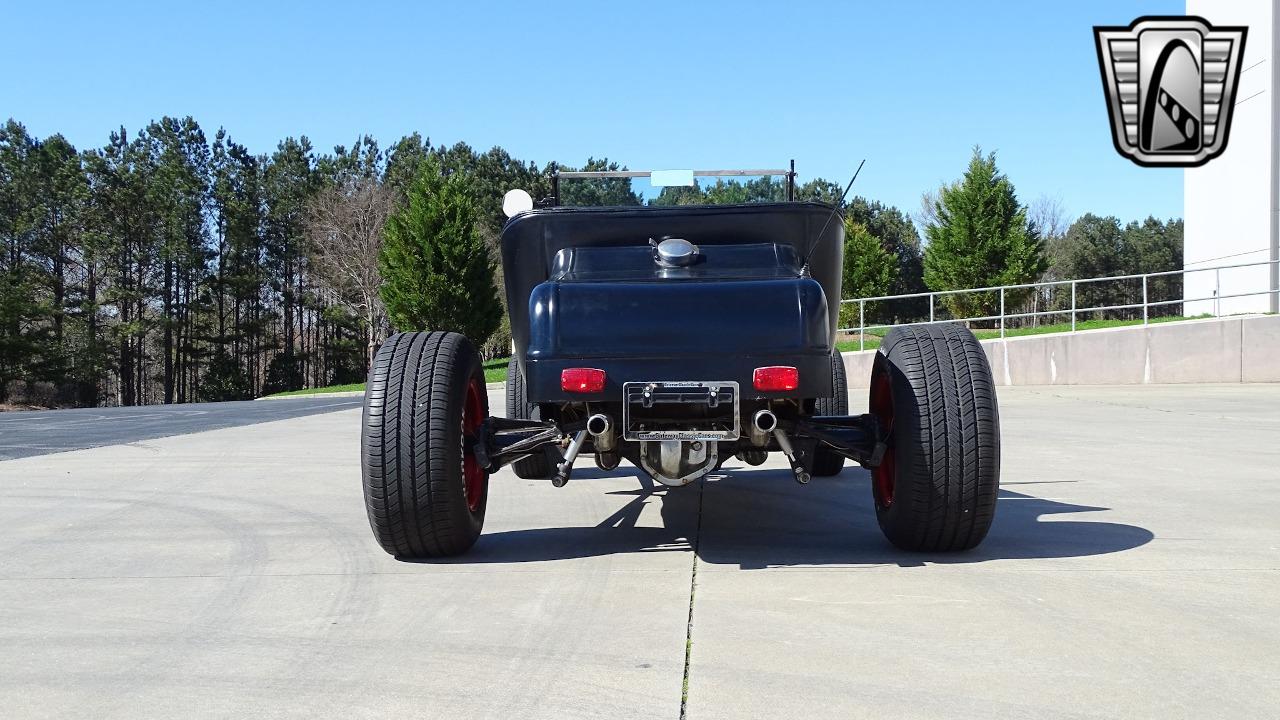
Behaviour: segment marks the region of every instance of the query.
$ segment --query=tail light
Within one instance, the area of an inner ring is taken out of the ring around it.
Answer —
[[[798,371],[796,367],[788,366],[769,366],[755,369],[753,375],[753,384],[756,390],[773,392],[782,391],[791,391],[798,388]]]
[[[561,371],[561,387],[563,391],[575,393],[597,393],[603,391],[605,384],[606,374],[603,370],[591,368],[568,368]]]

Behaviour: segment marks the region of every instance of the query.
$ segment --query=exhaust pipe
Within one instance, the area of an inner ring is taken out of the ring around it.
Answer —
[[[766,409],[755,412],[752,418],[752,429],[751,438],[754,443],[760,446],[767,444],[769,434],[773,434],[777,441],[779,446],[790,462],[796,480],[801,484],[807,484],[810,479],[810,475],[797,460],[794,447],[787,432],[778,427],[777,417],[770,411]]]
[[[593,437],[593,444],[597,452],[610,452],[616,448],[616,436],[612,419],[606,414],[594,414],[588,418],[586,426],[587,432]]]
[[[749,436],[752,444],[758,447],[763,447],[767,445],[769,440],[769,435],[777,426],[777,418],[770,410],[765,409],[757,411],[752,417],[751,426],[749,432]]]

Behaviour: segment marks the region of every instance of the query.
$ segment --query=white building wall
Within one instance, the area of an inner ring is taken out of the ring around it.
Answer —
[[[1227,150],[1204,166],[1184,170],[1184,213],[1185,223],[1184,264],[1186,269],[1264,261],[1273,258],[1275,237],[1272,230],[1276,194],[1280,191],[1273,176],[1273,159],[1280,150],[1276,135],[1279,124],[1274,100],[1280,92],[1280,74],[1275,72],[1273,56],[1280,0],[1187,0],[1187,14],[1202,16],[1212,25],[1246,25],[1248,32]],[[1185,298],[1212,297],[1217,289],[1224,296],[1273,290],[1273,276],[1268,266],[1186,274]],[[1262,312],[1272,310],[1273,295],[1257,295],[1185,304],[1186,314]]]

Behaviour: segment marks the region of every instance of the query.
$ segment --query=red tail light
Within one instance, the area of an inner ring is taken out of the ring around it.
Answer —
[[[561,386],[563,391],[577,393],[597,393],[603,391],[605,384],[606,374],[603,370],[591,368],[569,368],[561,371]]]
[[[780,391],[791,391],[798,388],[798,371],[796,367],[786,366],[769,366],[755,369],[753,375],[753,384],[756,390],[773,392]]]

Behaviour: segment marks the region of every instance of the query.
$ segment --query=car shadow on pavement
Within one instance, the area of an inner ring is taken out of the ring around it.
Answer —
[[[484,534],[470,553],[454,562],[506,563],[531,562],[631,553],[687,551],[696,544],[700,561],[715,564],[735,564],[744,569],[813,565],[897,565],[905,567],[1015,559],[1084,557],[1119,552],[1142,546],[1154,538],[1150,531],[1138,526],[1104,521],[1093,514],[1086,519],[1073,518],[1075,514],[1105,512],[1108,508],[1081,505],[1002,488],[994,524],[984,543],[972,551],[957,553],[907,553],[890,546],[877,527],[867,472],[849,467],[837,478],[816,478],[806,486],[797,486],[788,471],[739,469],[713,474],[707,481],[682,488],[664,488],[646,477],[637,478],[637,489],[609,493],[631,497],[628,502],[593,526],[534,528]],[[661,525],[648,518],[640,522],[645,506],[659,502]],[[1010,483],[1005,487],[1033,487],[1051,496],[1055,483]],[[606,475],[593,471],[575,474],[574,483]]]

